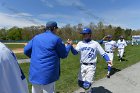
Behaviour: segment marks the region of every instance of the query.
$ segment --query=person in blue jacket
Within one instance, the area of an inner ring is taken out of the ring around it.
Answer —
[[[67,57],[69,52],[71,48],[71,44],[67,44],[67,46],[65,46],[65,45],[61,38],[55,34],[57,32],[58,26],[57,28],[57,23],[53,21],[51,21],[46,24],[46,32],[40,34],[35,36],[33,39],[28,42],[28,43],[24,48],[24,54],[31,58],[29,73],[29,80],[32,84],[32,93],[42,93],[43,90],[43,93],[54,93],[55,91],[55,80],[56,82],[59,78],[60,74],[60,58],[62,58],[62,59]]]

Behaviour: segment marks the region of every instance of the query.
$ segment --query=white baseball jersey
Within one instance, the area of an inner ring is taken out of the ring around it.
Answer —
[[[13,53],[13,52],[8,49],[5,45],[0,42],[0,93],[29,93],[28,90],[28,85],[25,77],[17,62],[16,58]]]
[[[126,41],[124,40],[120,41],[122,40],[118,40],[117,43],[118,50],[119,49],[124,49],[127,45]]]
[[[104,43],[105,47],[104,45],[105,51],[109,52],[113,52],[116,46],[116,42],[112,40],[110,41],[104,41]]]
[[[77,51],[81,53],[81,55],[80,62],[83,63],[96,63],[97,59],[97,52],[99,52],[101,56],[102,55],[105,53],[105,52],[98,42],[97,42],[93,40],[89,41],[91,42],[86,43],[83,41],[78,42],[77,46],[75,48]]]

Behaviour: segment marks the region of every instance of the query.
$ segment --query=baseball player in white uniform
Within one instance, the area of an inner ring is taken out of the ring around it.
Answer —
[[[98,53],[105,59],[107,63],[111,64],[111,62],[108,56],[101,46],[100,45],[99,43],[93,40],[91,40],[91,36],[92,32],[90,28],[84,28],[81,33],[83,36],[83,41],[78,42],[77,46],[74,49],[72,46],[71,50],[74,55],[78,54],[79,52],[81,56],[80,61],[81,64],[79,73],[78,78],[78,83],[80,87],[84,88],[86,92],[90,93],[91,92],[91,88],[90,90],[92,84],[94,75],[95,73],[96,67],[97,57],[97,53]]]
[[[13,52],[7,48],[4,44],[0,42],[0,93],[29,93],[28,90],[28,85],[25,77],[21,69],[18,64],[17,60]]]
[[[104,43],[105,52],[107,53],[111,61],[113,62],[114,52],[114,51],[117,46],[115,41],[113,40],[112,39],[112,35],[108,35],[104,37],[100,42],[100,44],[103,44]],[[108,64],[108,69],[107,78],[110,78],[110,74],[112,65]],[[103,41],[106,39],[107,39],[107,41]]]
[[[120,63],[123,59],[122,58],[124,53],[124,49],[127,45],[126,41],[125,41],[123,36],[120,36],[120,38],[117,42],[118,51]]]

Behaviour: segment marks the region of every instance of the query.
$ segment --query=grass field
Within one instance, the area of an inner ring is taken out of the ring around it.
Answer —
[[[26,45],[22,44],[5,44],[6,46],[12,50],[14,49],[21,48],[22,48]]]
[[[18,60],[19,59],[27,59],[29,58],[25,55],[23,54],[25,53],[15,53],[15,54]]]
[[[67,58],[63,60],[61,60],[61,74],[60,78],[56,83],[56,89],[57,93],[71,93],[77,89],[79,88],[77,84],[77,76],[79,68],[79,54],[78,56],[74,56],[70,53],[68,57],[69,58]],[[116,73],[116,72],[120,71],[125,68],[140,61],[140,56],[139,58],[140,52],[140,46],[128,46],[127,48],[126,46],[125,57],[124,57],[126,60],[122,62],[119,61],[117,56],[116,55],[115,53],[114,63],[113,61],[114,65],[112,70],[112,74]],[[98,80],[104,77],[106,77],[107,70],[107,66],[104,60],[104,59],[99,56],[98,57],[97,67],[95,75],[95,80]],[[29,63],[23,63],[25,64],[20,64],[20,65],[26,76],[28,78]],[[29,88],[31,91],[31,85],[29,82]]]
[[[12,50],[17,49],[23,49],[25,45],[23,44],[5,44],[6,46]],[[15,53],[15,54],[18,60],[19,59],[26,59],[29,58],[25,55],[24,54],[24,53]]]

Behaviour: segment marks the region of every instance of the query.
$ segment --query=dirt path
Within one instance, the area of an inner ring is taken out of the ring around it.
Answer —
[[[23,48],[18,48],[11,51],[15,52],[13,53],[23,53]]]

